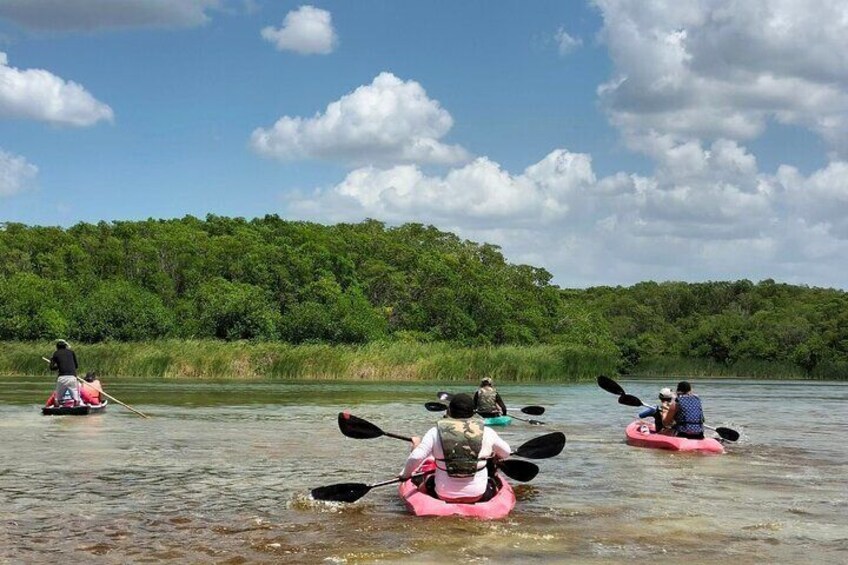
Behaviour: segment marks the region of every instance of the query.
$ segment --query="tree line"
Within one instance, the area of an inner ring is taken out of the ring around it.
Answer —
[[[787,363],[812,376],[841,377],[848,368],[848,296],[844,291],[765,282],[641,283],[634,286],[562,289],[551,283],[551,274],[542,268],[508,263],[497,246],[468,241],[430,226],[412,223],[390,228],[375,220],[330,226],[285,220],[273,215],[251,220],[210,215],[205,218],[84,223],[68,228],[0,224],[0,340],[42,340],[61,336],[87,343],[155,340],[164,338],[275,341],[291,343],[361,344],[384,341],[451,342],[468,346],[546,344],[619,355],[621,371],[628,372],[647,359],[668,357],[702,359],[728,365],[747,359]]]

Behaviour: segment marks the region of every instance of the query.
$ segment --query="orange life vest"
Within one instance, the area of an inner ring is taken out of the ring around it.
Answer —
[[[80,393],[84,401],[90,404],[98,404],[102,403],[102,398],[101,394],[102,388],[99,379],[96,379],[91,382],[80,383],[81,387]]]

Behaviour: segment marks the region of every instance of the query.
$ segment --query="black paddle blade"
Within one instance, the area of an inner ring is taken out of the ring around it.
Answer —
[[[497,466],[504,474],[513,479],[520,482],[529,482],[539,473],[539,467],[532,462],[520,460],[508,459],[503,461],[498,461]]]
[[[512,454],[531,459],[540,459],[553,457],[561,453],[564,448],[566,441],[566,437],[564,433],[560,432],[553,432],[536,438],[532,439],[518,447]]]
[[[728,441],[735,442],[739,439],[740,435],[737,431],[729,428],[723,427],[715,428],[716,433],[723,439]]]
[[[526,413],[524,414],[539,416],[545,414],[545,408],[541,406],[527,406],[522,408],[521,407],[521,412]]]
[[[380,437],[385,435],[383,431],[375,425],[363,419],[357,417],[345,411],[338,414],[338,424],[341,431],[345,436],[357,439],[370,439]]]
[[[443,401],[451,401],[449,400],[454,396],[449,393],[442,391],[438,391],[436,397]]]
[[[621,404],[634,407],[640,407],[643,405],[642,401],[638,398],[632,395],[626,394],[622,394],[617,401]]]
[[[372,487],[363,483],[339,483],[339,484],[317,487],[311,491],[312,498],[316,500],[343,502],[350,503],[358,500],[370,491]]]
[[[621,395],[625,394],[625,390],[616,382],[610,378],[603,375],[597,376],[597,382],[600,387],[608,392],[613,393],[611,394]]]
[[[437,402],[427,402],[424,406],[428,411],[433,412],[442,412],[447,410],[447,406],[445,404]]]

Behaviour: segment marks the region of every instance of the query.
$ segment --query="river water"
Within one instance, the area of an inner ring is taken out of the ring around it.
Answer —
[[[562,430],[569,440],[562,455],[537,462],[542,470],[532,482],[517,486],[518,503],[509,518],[492,523],[458,518],[416,518],[407,513],[393,486],[374,489],[354,505],[319,503],[308,498],[310,488],[340,482],[376,482],[396,476],[408,451],[408,443],[388,438],[356,440],[341,436],[335,419],[346,408],[392,433],[421,436],[436,419],[422,407],[438,390],[463,391],[462,386],[433,383],[213,383],[104,381],[108,393],[152,416],[145,420],[113,403],[105,414],[87,417],[42,417],[37,407],[52,386],[46,377],[0,378],[0,563],[39,563],[55,561],[213,563],[611,563],[685,560],[689,563],[848,563],[848,383],[699,380],[693,386],[703,399],[709,424],[739,429],[743,437],[720,456],[683,454],[626,446],[623,429],[638,410],[623,406],[594,384],[500,386],[508,406],[546,405],[545,427],[516,422],[499,432],[514,447],[546,431]],[[620,380],[627,391],[650,403],[661,386],[674,386],[669,382]]]

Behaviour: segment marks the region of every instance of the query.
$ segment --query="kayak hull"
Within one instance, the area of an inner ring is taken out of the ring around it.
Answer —
[[[503,415],[495,417],[484,418],[485,425],[490,426],[504,426],[509,425],[512,421],[512,417],[508,415]]]
[[[102,413],[106,408],[108,401],[105,401],[98,405],[63,406],[62,407],[50,406],[46,406],[42,407],[42,415],[53,416],[84,416]]]
[[[500,482],[501,487],[497,494],[489,501],[476,503],[449,503],[433,497],[423,491],[423,484],[420,488],[411,479],[403,482],[399,486],[399,493],[409,511],[416,516],[450,516],[471,517],[486,520],[500,519],[508,516],[514,507],[516,499],[513,489],[501,473],[497,473],[496,480]],[[417,472],[427,472],[435,470],[435,463],[431,460],[427,460]]]
[[[707,438],[700,440],[695,440],[654,433],[654,424],[644,424],[639,421],[635,421],[628,425],[625,431],[628,444],[633,446],[679,451],[720,454],[724,453],[724,447],[719,441],[713,438]]]

